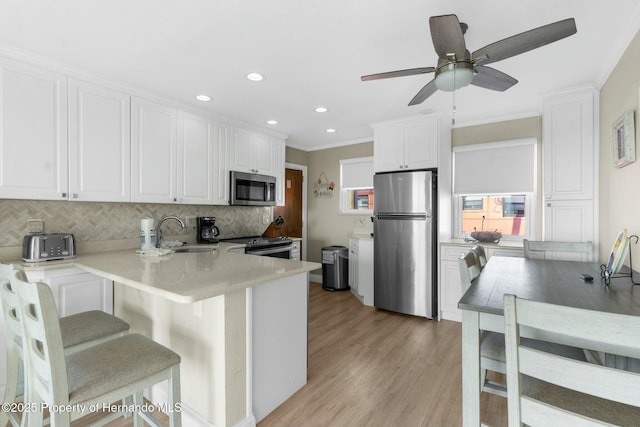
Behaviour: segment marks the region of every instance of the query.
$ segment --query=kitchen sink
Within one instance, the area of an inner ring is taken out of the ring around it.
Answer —
[[[177,248],[173,249],[174,254],[175,253],[200,253],[213,252],[217,249],[216,248],[208,247],[188,247],[184,248]]]

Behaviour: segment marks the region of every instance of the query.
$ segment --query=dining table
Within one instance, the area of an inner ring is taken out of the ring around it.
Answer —
[[[588,262],[550,260],[493,256],[459,301],[458,306],[462,313],[462,367],[463,427],[481,426],[480,409],[481,377],[480,362],[480,343],[481,331],[492,331],[504,333],[503,300],[505,294],[512,294],[518,297],[560,305],[613,313],[640,315],[640,288],[634,285],[629,274],[619,274],[606,281],[601,276],[601,267],[598,263]],[[613,356],[604,358],[599,362],[612,366],[623,367],[625,361]],[[543,338],[532,330],[523,330],[521,335],[533,338]],[[588,342],[573,341],[568,344],[581,348],[588,348]],[[585,280],[583,275],[591,276],[593,280]]]

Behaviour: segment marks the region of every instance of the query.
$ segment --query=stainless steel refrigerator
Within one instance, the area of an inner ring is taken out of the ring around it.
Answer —
[[[437,245],[437,175],[435,171],[408,171],[404,172],[379,173],[374,176],[375,201],[374,206],[374,306],[382,309],[430,318],[437,317],[437,278],[435,257]]]

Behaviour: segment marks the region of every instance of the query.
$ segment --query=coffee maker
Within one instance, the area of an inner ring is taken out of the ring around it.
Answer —
[[[217,237],[220,233],[219,228],[215,225],[216,217],[197,217],[197,243],[217,243],[218,241]]]

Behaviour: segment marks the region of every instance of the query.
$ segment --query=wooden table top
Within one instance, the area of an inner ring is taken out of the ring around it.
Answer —
[[[601,278],[600,267],[597,263],[565,261],[557,261],[495,256],[489,260],[479,276],[459,301],[458,308],[466,310],[503,315],[503,298],[505,294],[513,294],[522,298],[562,305],[614,313],[640,315],[640,286],[633,286],[629,277],[612,278],[608,287]],[[584,273],[589,274],[594,278],[593,282],[586,282],[579,276]]]

